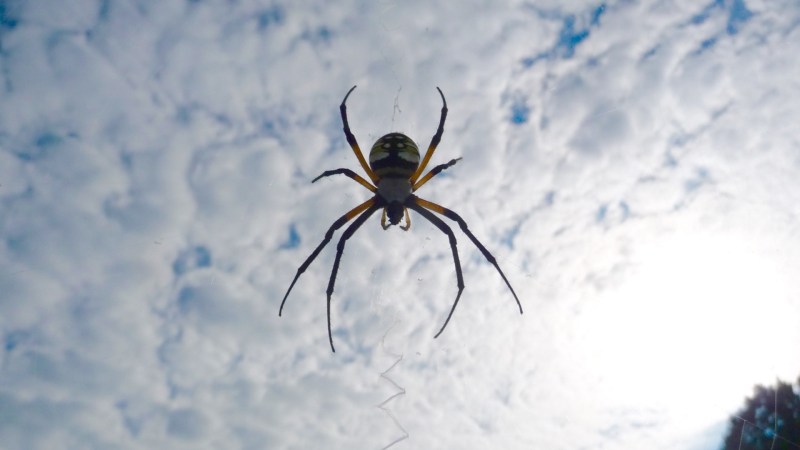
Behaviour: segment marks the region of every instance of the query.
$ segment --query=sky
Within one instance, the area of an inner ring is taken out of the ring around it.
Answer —
[[[248,449],[494,448],[708,450],[719,448],[729,420],[756,385],[796,379],[800,371],[800,130],[800,4],[792,0],[556,1],[282,1],[0,0],[0,447],[35,449],[243,448]],[[343,135],[338,106],[352,85],[359,85],[348,100],[349,123],[363,150],[388,132],[404,132],[425,149],[437,127],[443,91],[449,110],[442,140],[430,164],[463,158],[416,193],[459,213],[496,259],[521,299],[523,316],[498,274],[453,222],[466,287],[448,328],[435,340],[458,290],[447,236],[413,211],[411,230],[382,229],[377,213],[347,241],[331,303],[335,355],[328,346],[325,294],[340,232],[299,279],[279,318],[279,304],[298,268],[338,217],[372,194],[345,176],[310,181],[327,169],[348,168],[364,175]]]

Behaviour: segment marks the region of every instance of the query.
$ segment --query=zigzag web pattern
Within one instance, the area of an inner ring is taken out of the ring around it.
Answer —
[[[396,354],[386,350],[385,341],[387,334],[393,329],[397,322],[396,320],[385,332],[381,340],[381,348],[385,354],[395,357],[396,359],[394,363],[380,374],[380,377],[392,385],[397,391],[382,402],[376,406],[389,416],[396,426],[402,431],[403,435],[394,440],[381,449],[385,450],[410,437],[408,433],[393,414],[386,406],[391,401],[406,394],[406,389],[389,377],[388,373],[403,360],[403,354]]]

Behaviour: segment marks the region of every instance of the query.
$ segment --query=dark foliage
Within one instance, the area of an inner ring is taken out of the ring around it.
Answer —
[[[745,407],[732,416],[729,431],[724,441],[723,450],[800,450],[800,377],[796,386],[779,381],[775,387],[756,386],[753,397],[746,399]]]

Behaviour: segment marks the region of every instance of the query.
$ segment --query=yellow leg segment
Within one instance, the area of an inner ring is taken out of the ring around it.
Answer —
[[[424,184],[432,178],[444,170],[454,165],[463,158],[459,157],[452,160],[445,164],[442,164],[435,167],[430,171],[422,178],[412,185],[412,191],[413,192],[420,188]]]
[[[375,204],[375,198],[372,198],[359,205],[354,208],[345,214],[346,221],[352,220],[355,217],[369,208]]]
[[[326,177],[338,174],[343,174],[357,182],[369,190],[374,193],[377,192],[377,188],[370,183],[362,177],[357,174],[349,169],[343,168],[341,169],[329,170],[324,172],[319,176],[312,180],[312,184],[313,183],[324,177]]]
[[[443,132],[443,128],[446,118],[448,110],[445,98],[440,88],[436,87],[443,101],[443,106],[441,110],[440,121],[435,135],[434,135],[421,163],[410,179],[411,184],[415,185],[417,180],[427,166],[441,139]]]
[[[349,96],[356,87],[354,85],[347,93],[340,106],[340,112],[343,123],[343,130],[346,136],[347,141],[357,158],[361,166],[373,182],[373,183],[377,185],[379,178],[371,169],[367,163],[359,146],[354,135],[352,133],[349,126],[346,110],[346,101]]]

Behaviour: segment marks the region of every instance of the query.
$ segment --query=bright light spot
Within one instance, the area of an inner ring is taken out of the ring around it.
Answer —
[[[582,316],[580,324],[585,344],[587,372],[596,378],[603,395],[628,406],[645,405],[655,410],[667,411],[672,418],[686,426],[708,425],[725,419],[743,404],[743,398],[751,393],[754,383],[773,384],[776,377],[797,369],[790,355],[796,355],[800,334],[797,324],[798,310],[789,300],[791,278],[776,262],[761,254],[756,244],[742,237],[697,234],[670,237],[641,249],[634,257],[637,264],[625,282],[593,302]]]

